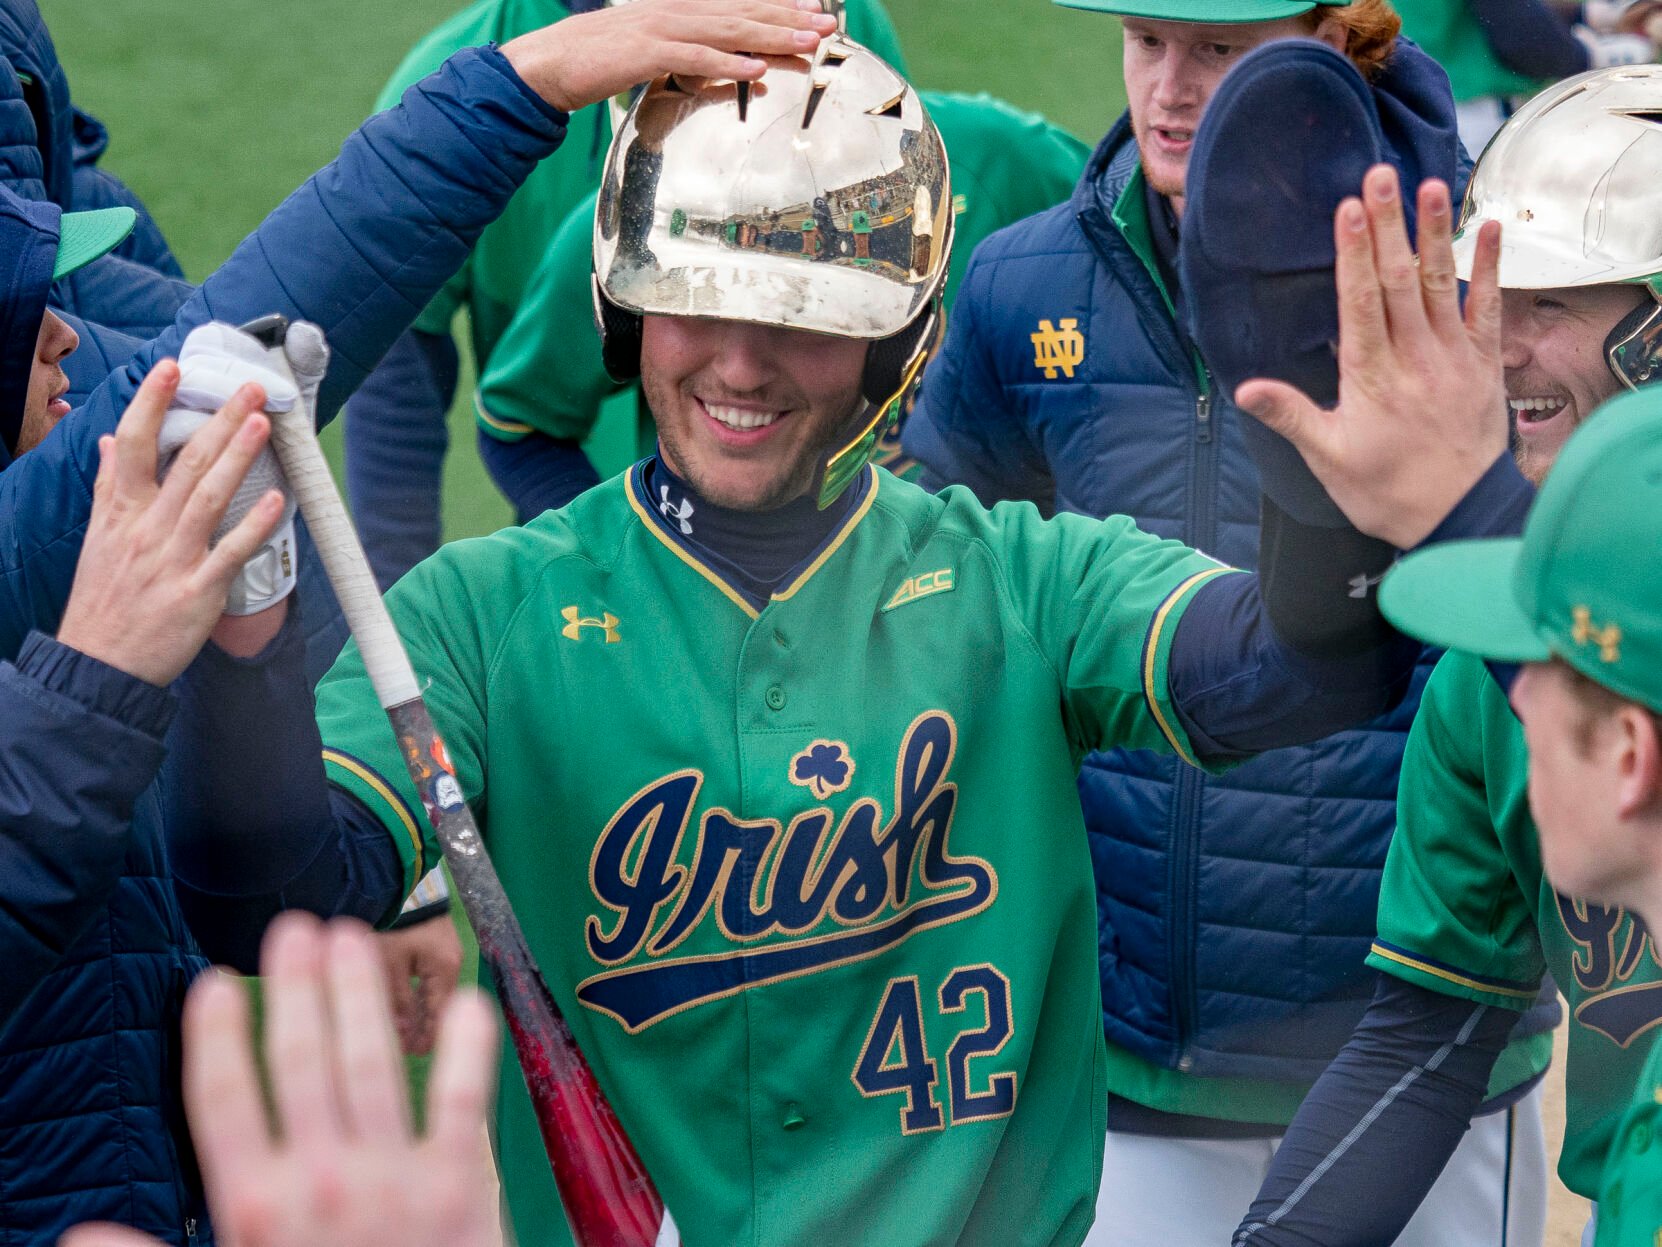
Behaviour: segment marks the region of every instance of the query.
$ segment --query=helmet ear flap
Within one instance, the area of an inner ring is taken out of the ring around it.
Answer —
[[[862,378],[861,391],[868,403],[879,407],[888,404],[912,384],[922,372],[916,365],[920,351],[932,354],[943,318],[940,296],[936,296],[914,320],[899,332],[888,337],[874,341],[869,348]]]
[[[602,361],[607,373],[616,383],[626,383],[638,378],[640,371],[642,317],[617,306],[603,293],[598,276],[591,273],[591,287],[596,325],[601,339]]]
[[[1613,374],[1626,386],[1634,389],[1662,379],[1662,297],[1652,290],[1653,298],[1642,303],[1619,322],[1605,340],[1605,356]]]

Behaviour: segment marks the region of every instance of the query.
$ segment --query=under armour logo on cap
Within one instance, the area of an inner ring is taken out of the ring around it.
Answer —
[[[1594,625],[1589,607],[1577,605],[1573,610],[1573,626],[1571,634],[1573,640],[1579,647],[1595,643],[1599,646],[1601,662],[1612,663],[1620,661],[1620,644],[1622,640],[1622,629],[1616,624]]]
[[[694,507],[690,500],[684,499],[677,503],[670,498],[668,485],[661,485],[659,510],[668,519],[677,523],[682,535],[692,535],[693,529],[689,521],[694,512]]]

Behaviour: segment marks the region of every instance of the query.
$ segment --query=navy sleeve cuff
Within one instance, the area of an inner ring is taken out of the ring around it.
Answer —
[[[1424,542],[1421,547],[1449,541],[1519,535],[1535,496],[1535,487],[1522,475],[1509,451],[1503,453]]]
[[[513,83],[523,96],[528,99],[543,116],[563,133],[569,123],[569,114],[551,105],[526,83],[501,50],[500,45],[494,41],[476,50],[481,58]]]
[[[34,630],[27,638],[14,664],[21,674],[30,677],[47,690],[72,700],[94,713],[159,740],[167,733],[177,706],[171,691],[148,683]]]

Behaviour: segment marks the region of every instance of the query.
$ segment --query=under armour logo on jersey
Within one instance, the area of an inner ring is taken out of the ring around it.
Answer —
[[[694,512],[694,507],[690,499],[684,499],[678,504],[670,498],[668,485],[661,485],[659,510],[668,519],[677,523],[682,535],[692,535],[693,529],[689,521]]]
[[[598,618],[582,616],[577,605],[569,605],[562,609],[561,614],[566,622],[561,631],[562,636],[571,640],[580,640],[584,628],[593,628],[602,630],[606,644],[614,644],[620,641],[619,618],[609,612],[605,612]]]
[[[1035,349],[1034,366],[1044,371],[1046,379],[1057,379],[1059,371],[1070,379],[1074,377],[1075,369],[1084,361],[1085,339],[1078,329],[1078,320],[1074,318],[1060,319],[1059,329],[1048,319],[1039,320],[1038,332],[1029,335]]]
[[[1574,621],[1571,636],[1576,645],[1583,646],[1594,643],[1599,646],[1601,661],[1607,664],[1618,662],[1620,658],[1620,644],[1623,635],[1620,626],[1613,624],[1597,627],[1593,622],[1589,608],[1577,605],[1572,612]]]
[[[1370,576],[1365,573],[1360,573],[1350,579],[1348,583],[1350,587],[1349,597],[1358,600],[1366,598],[1369,589],[1378,586],[1382,581],[1386,573]]]

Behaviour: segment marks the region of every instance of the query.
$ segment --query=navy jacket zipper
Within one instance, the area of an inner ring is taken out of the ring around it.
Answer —
[[[1171,843],[1172,873],[1171,943],[1173,958],[1171,987],[1175,1030],[1176,1067],[1183,1072],[1193,1067],[1193,1057],[1189,1050],[1199,1013],[1196,966],[1199,840],[1198,828],[1206,777],[1200,772],[1180,762],[1176,764]],[[1212,378],[1202,363],[1199,367],[1200,390],[1196,397],[1192,469],[1185,529],[1189,544],[1204,550],[1216,544],[1216,513],[1215,502],[1218,450],[1212,407]]]

